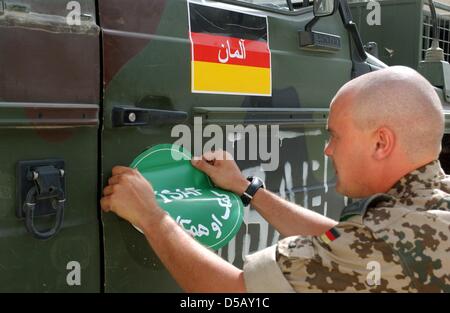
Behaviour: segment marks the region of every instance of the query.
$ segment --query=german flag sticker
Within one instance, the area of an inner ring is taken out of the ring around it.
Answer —
[[[188,2],[190,39],[191,43],[191,64],[192,92],[197,93],[225,94],[271,96],[271,57],[268,39],[267,17],[259,16]]]
[[[333,227],[319,237],[323,240],[321,241],[323,241],[328,244],[336,239],[340,236],[340,233]]]

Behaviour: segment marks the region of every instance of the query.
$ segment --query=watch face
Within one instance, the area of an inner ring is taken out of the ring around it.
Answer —
[[[265,189],[265,185],[264,181],[260,178],[255,176],[254,178],[257,179],[257,182],[262,185],[260,186]]]

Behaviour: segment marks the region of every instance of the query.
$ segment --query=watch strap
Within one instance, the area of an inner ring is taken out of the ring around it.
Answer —
[[[260,188],[264,188],[264,183],[260,178],[256,177],[247,177],[247,180],[250,181],[250,184],[244,192],[241,197],[242,201],[244,205],[245,206],[249,205],[255,194],[258,190]]]

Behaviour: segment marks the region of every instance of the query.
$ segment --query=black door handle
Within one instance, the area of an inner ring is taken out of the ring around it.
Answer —
[[[112,108],[112,123],[113,127],[134,126],[148,126],[170,124],[175,124],[184,122],[188,118],[188,113],[183,111],[176,111],[153,109],[149,109],[130,107],[119,107],[117,106]]]

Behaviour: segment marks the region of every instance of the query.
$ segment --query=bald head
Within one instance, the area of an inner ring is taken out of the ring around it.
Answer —
[[[438,158],[441,147],[441,142],[444,130],[444,119],[441,102],[437,94],[431,84],[417,72],[407,67],[395,66],[363,75],[349,82],[341,88],[333,100],[331,106],[338,105],[348,105],[353,121],[358,128],[370,130],[386,126],[394,132],[399,145],[413,162],[420,162],[425,160]],[[346,101],[336,101],[344,99]]]

